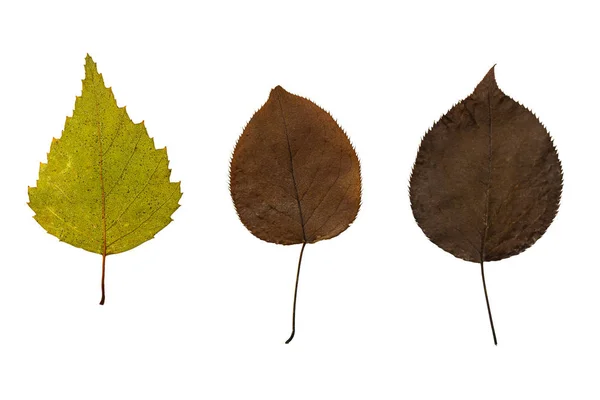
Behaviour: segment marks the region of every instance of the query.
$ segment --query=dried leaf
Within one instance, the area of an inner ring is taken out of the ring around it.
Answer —
[[[106,256],[127,251],[153,238],[155,234],[171,222],[171,215],[179,207],[178,202],[181,196],[180,183],[171,183],[166,148],[156,150],[153,141],[148,135],[144,123],[134,124],[127,114],[125,108],[118,107],[111,89],[104,87],[103,78],[89,54],[86,58],[82,95],[76,99],[73,117],[67,117],[61,139],[53,139],[47,164],[41,163],[37,187],[29,187],[29,205],[36,213],[34,217],[41,226],[60,240],[82,249],[102,255],[102,296],[100,304],[104,303],[105,297],[104,284]]]
[[[410,179],[410,200],[415,220],[429,239],[444,250],[462,259],[480,264],[489,317],[495,343],[497,343],[488,300],[483,267],[484,262],[504,259],[524,251],[542,236],[553,220],[558,210],[562,188],[562,168],[556,151],[547,130],[530,111],[507,96],[497,87],[493,67],[470,96],[459,103],[440,119],[423,138]]]
[[[239,218],[249,231],[262,240],[285,245],[302,244],[296,282],[296,293],[301,260],[305,245],[337,236],[353,222],[359,210],[361,193],[361,184],[359,160],[349,140],[343,131],[329,114],[307,99],[291,94],[279,86],[272,90],[268,100],[254,115],[237,142],[230,165],[230,188],[233,201]],[[292,340],[295,330],[296,295],[295,293],[292,334],[286,343]]]

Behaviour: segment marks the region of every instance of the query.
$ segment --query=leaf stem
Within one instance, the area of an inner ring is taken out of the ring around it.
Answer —
[[[102,255],[102,269],[101,288],[102,294],[101,299],[99,304],[102,305],[104,305],[105,299],[105,283],[104,285],[105,279],[105,265],[106,255],[104,252]]]
[[[481,268],[481,273],[484,291],[487,307],[489,319],[493,335],[494,343],[496,346],[497,344],[497,340],[493,321],[488,296],[485,279],[484,270],[484,265],[483,261],[480,262]]]
[[[285,344],[289,344],[292,340],[294,338],[295,332],[295,326],[296,308],[297,300],[298,286],[300,271],[301,263],[304,250],[305,247],[307,243],[303,241],[303,243],[300,254],[298,263],[296,280],[295,287],[293,306],[292,328],[292,332],[290,337],[289,338],[285,343]]]

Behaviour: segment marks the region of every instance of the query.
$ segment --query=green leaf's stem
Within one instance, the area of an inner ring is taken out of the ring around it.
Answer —
[[[101,281],[102,295],[100,305],[104,305],[105,297],[104,281],[105,279],[105,264],[107,249],[107,239],[106,216],[106,199],[104,177],[104,164],[103,157],[104,153],[102,143],[102,129],[100,107],[97,92],[93,93],[96,97],[95,108],[98,120],[97,129],[99,152],[99,172],[101,195],[101,208],[102,230],[103,235],[102,246],[102,283]],[[96,76],[92,75],[92,80],[97,78]]]
[[[487,291],[484,272],[484,264],[482,260],[480,264],[481,266],[481,273],[484,291],[490,323],[493,335],[494,343],[496,346],[497,344],[497,340],[493,321]]]
[[[295,332],[295,324],[296,308],[297,300],[298,286],[300,271],[301,263],[304,250],[305,247],[307,243],[305,241],[302,246],[299,258],[295,287],[293,306],[292,330],[291,336],[289,338],[285,343],[285,344],[289,344],[292,340],[294,338]]]
[[[101,288],[102,294],[101,299],[99,304],[102,305],[104,305],[105,299],[105,284],[104,286],[105,278],[105,267],[106,253],[102,254],[102,269]]]

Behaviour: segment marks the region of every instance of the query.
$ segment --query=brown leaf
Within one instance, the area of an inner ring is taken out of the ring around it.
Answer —
[[[291,94],[279,86],[272,90],[268,100],[254,115],[237,142],[230,165],[230,190],[235,207],[241,221],[251,233],[263,240],[284,245],[303,243],[301,255],[305,244],[335,237],[345,230],[354,220],[359,210],[361,194],[361,184],[359,160],[349,140],[343,131],[329,114],[307,99]]]
[[[557,213],[562,189],[562,172],[561,165],[549,134],[533,113],[507,96],[497,87],[493,66],[471,95],[459,103],[440,119],[423,138],[410,179],[410,200],[415,220],[431,241],[456,257],[481,264],[482,278],[484,261],[500,260],[522,252],[543,235]]]

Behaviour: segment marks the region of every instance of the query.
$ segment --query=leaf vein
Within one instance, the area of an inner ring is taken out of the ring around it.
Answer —
[[[321,225],[313,232],[317,233],[321,228],[323,228],[330,219],[336,214],[346,197],[346,195],[353,183],[349,183],[346,188],[343,195],[340,200],[336,208]]]
[[[91,240],[91,241],[100,243],[99,241],[88,234],[83,232],[78,228],[74,225],[66,220],[58,214],[51,208],[48,206],[44,207],[55,216],[61,220],[65,225],[66,226],[70,228],[77,233]],[[63,240],[61,239],[59,238],[59,240]]]
[[[123,126],[125,121],[125,116],[126,114],[123,109],[123,113],[121,113],[120,121],[113,139],[106,150],[103,152],[103,156],[107,156],[106,155],[112,147],[116,140],[120,135]]]
[[[158,162],[153,172],[148,179],[146,183],[143,187],[130,202],[127,206],[123,211],[108,228],[107,231],[108,231],[114,227],[119,221],[123,215],[127,212],[131,205],[137,200],[140,195],[146,188],[149,184],[156,172],[158,168],[162,161],[162,157]]]
[[[305,225],[307,224],[314,215],[316,211],[323,203],[325,199],[331,191],[339,179],[341,172],[342,156],[341,158],[342,153],[342,149],[340,149],[340,160],[338,168],[338,172],[336,178],[333,183],[329,187],[325,193],[321,198],[319,202],[312,212],[308,219],[305,221]]]
[[[290,171],[292,176],[292,180],[298,207],[303,239],[305,243],[306,240],[305,224],[297,186],[294,169],[292,152],[291,147],[287,125],[280,96],[278,96],[278,102],[284,127],[284,131],[287,142],[288,151],[289,155],[290,163]]]
[[[133,233],[137,230],[152,218],[156,212],[157,212],[166,204],[171,200],[174,194],[178,192],[178,188],[176,187],[168,198],[155,210],[141,223],[135,228],[129,232],[116,239],[107,246],[107,248],[113,245],[119,241]]]
[[[121,182],[124,175],[132,159],[138,148],[139,143],[141,139],[143,131],[141,129],[135,145],[135,146],[132,152],[119,176],[113,185],[107,193],[106,196],[107,198],[119,184]]]

